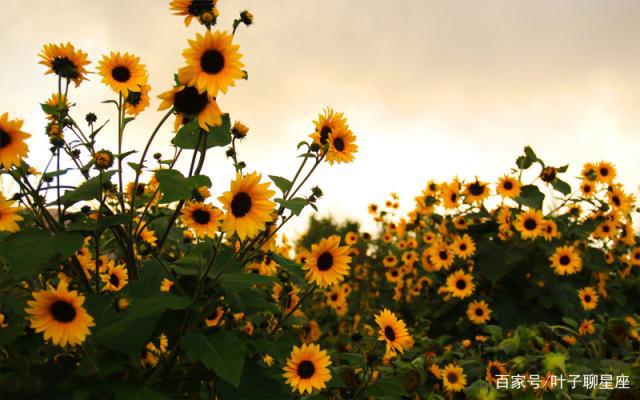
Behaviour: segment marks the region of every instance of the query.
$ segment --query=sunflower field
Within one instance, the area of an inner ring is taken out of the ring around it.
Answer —
[[[310,229],[304,240],[291,240],[281,233],[283,226],[309,208],[316,210],[323,191],[312,183],[317,168],[337,168],[354,160],[359,149],[345,115],[327,107],[309,125],[309,135],[300,137],[291,177],[275,176],[248,169],[236,149],[250,145],[249,127],[222,111],[217,101],[248,77],[234,33],[252,25],[254,17],[248,9],[240,12],[228,31],[218,30],[216,1],[172,0],[169,9],[188,25],[201,24],[200,32],[185,44],[182,67],[173,75],[173,86],[158,94],[161,114],[143,149],[126,148],[127,136],[136,132],[136,116],[149,110],[151,91],[146,67],[137,55],[111,51],[95,62],[70,43],[45,44],[39,56],[44,73],[51,75],[52,96],[41,104],[51,148],[45,169],[39,173],[29,162],[28,134],[22,130],[23,121],[6,113],[0,115],[0,165],[2,178],[14,183],[16,191],[0,194],[0,393],[3,399],[632,399],[640,399],[640,238],[633,225],[638,212],[635,196],[616,180],[616,167],[608,161],[587,162],[580,170],[548,165],[528,146],[497,182],[456,178],[446,182],[430,181],[417,190],[411,213],[401,215],[398,196],[393,194],[382,204],[367,205],[377,231],[364,233],[357,224]],[[75,115],[74,91],[96,83],[97,78],[114,93],[104,102],[113,107],[114,116]],[[225,184],[201,172],[217,147],[235,171],[235,178]],[[162,128],[174,131],[169,157],[149,152]],[[108,137],[113,148],[98,147],[96,139]],[[580,185],[572,188],[567,182],[578,176]],[[187,160],[188,169],[178,168],[178,160]]]

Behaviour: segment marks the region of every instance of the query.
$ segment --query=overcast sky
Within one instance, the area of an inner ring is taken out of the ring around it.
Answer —
[[[414,196],[429,178],[448,180],[457,175],[471,180],[475,175],[490,181],[507,172],[525,145],[532,145],[540,157],[554,165],[570,164],[569,175],[576,175],[585,161],[613,160],[626,187],[636,192],[640,183],[640,2],[588,0],[544,1],[483,1],[245,0],[220,0],[220,29],[228,30],[237,12],[247,7],[256,15],[256,24],[235,34],[250,77],[218,99],[222,109],[251,127],[250,137],[239,150],[242,159],[261,173],[291,176],[295,169],[295,145],[314,129],[311,122],[326,105],[346,113],[360,149],[354,164],[323,166],[315,180],[327,194],[319,204],[322,214],[366,220],[367,203],[383,200],[390,191],[399,192],[405,208],[411,208]],[[160,116],[156,95],[170,87],[173,73],[183,65],[182,50],[201,28],[194,22],[187,30],[180,17],[171,15],[167,1],[5,0],[0,18],[2,110],[25,120],[25,129],[32,134],[29,159],[38,166],[46,156],[45,120],[39,106],[55,89],[56,82],[37,61],[43,43],[69,41],[89,54],[93,72],[101,55],[111,50],[135,52],[148,67],[153,98],[152,107],[127,128],[126,145],[140,149]],[[114,97],[95,74],[70,95],[79,105],[75,113],[80,120],[88,110],[98,113],[99,120],[114,119],[115,111],[99,102]],[[206,169],[212,176],[216,195],[227,189],[232,170],[219,150],[208,158]],[[170,124],[161,132],[156,149],[169,155]],[[115,149],[115,124],[111,124],[102,144]],[[303,224],[296,224],[292,231],[301,231]]]

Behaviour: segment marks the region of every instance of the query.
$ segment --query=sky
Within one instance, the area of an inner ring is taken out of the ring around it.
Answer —
[[[540,157],[552,165],[570,164],[566,179],[572,183],[584,162],[606,159],[617,165],[619,181],[636,194],[640,187],[640,56],[638,49],[640,2],[631,0],[501,1],[367,0],[219,0],[219,30],[229,30],[239,10],[250,9],[255,16],[255,26],[239,28],[234,40],[239,45],[250,80],[240,82],[217,100],[222,110],[251,127],[249,136],[239,149],[240,156],[250,171],[292,177],[297,166],[295,145],[313,131],[312,122],[327,105],[346,114],[360,149],[353,164],[323,165],[310,181],[326,193],[318,204],[321,215],[360,220],[368,230],[374,228],[367,215],[367,204],[384,201],[390,192],[399,193],[403,211],[413,207],[413,199],[429,179],[450,180],[455,176],[492,182],[509,171],[525,145],[531,145]],[[43,43],[71,42],[89,54],[91,72],[97,70],[97,60],[110,51],[133,52],[147,66],[153,98],[151,108],[129,125],[125,134],[125,148],[141,148],[161,116],[155,96],[171,87],[173,73],[184,64],[182,51],[201,28],[195,23],[186,28],[181,17],[171,15],[167,1],[5,0],[0,18],[0,50],[4,60],[0,68],[0,85],[4,95],[0,111],[25,120],[24,129],[31,134],[29,162],[42,167],[48,158],[45,119],[39,105],[55,91],[56,81],[37,60]],[[79,105],[72,112],[80,121],[89,110],[98,114],[99,121],[112,120],[102,134],[101,145],[116,150],[115,109],[100,102],[115,97],[95,73],[69,96]],[[204,171],[212,177],[214,196],[226,191],[234,171],[220,149],[208,156]],[[170,155],[171,124],[164,125],[152,151]],[[291,236],[304,231],[306,214],[287,229]]]

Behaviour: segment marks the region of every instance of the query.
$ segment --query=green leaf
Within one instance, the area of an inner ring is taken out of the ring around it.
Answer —
[[[57,171],[47,172],[42,175],[43,180],[45,180],[48,178],[52,178],[66,174],[69,170],[72,170],[69,168],[66,169],[58,170]]]
[[[292,186],[292,182],[285,178],[278,176],[273,175],[269,175],[269,176],[276,186],[281,190],[283,194],[290,190]]]
[[[50,105],[45,103],[41,103],[41,107],[44,112],[49,115],[56,116],[54,117],[59,117],[61,112],[65,111],[66,108],[64,104],[62,103],[58,105]]]
[[[5,257],[11,268],[11,274],[16,278],[22,278],[33,275],[41,270],[47,262],[57,255],[64,259],[68,258],[76,252],[83,244],[83,237],[80,233],[62,232],[52,235],[47,232],[33,229],[35,230],[24,230],[16,233],[8,237],[0,246],[0,255]]]
[[[305,206],[309,204],[309,200],[299,197],[287,200],[279,199],[275,199],[275,201],[291,211],[296,216],[300,215]]]
[[[537,186],[533,185],[526,185],[521,188],[521,193],[515,200],[520,204],[527,206],[531,208],[540,209],[542,208],[542,204],[544,200],[545,195],[539,190]]]
[[[383,374],[370,386],[369,386],[365,392],[367,396],[370,396],[382,398],[388,398],[397,399],[403,396],[408,396],[408,394],[398,378],[389,374]]]
[[[225,273],[221,275],[218,281],[222,287],[225,293],[238,292],[251,286],[257,284],[269,284],[275,282],[275,277],[265,276],[253,273],[241,272],[234,272],[232,273]]]
[[[77,188],[75,190],[67,191],[60,197],[60,202],[68,207],[80,201],[94,200],[94,199],[98,200],[100,193],[100,176],[96,176],[83,183]],[[112,175],[117,171],[102,172],[102,181],[103,185],[109,183]]]
[[[182,126],[172,140],[172,143],[176,146],[185,149],[195,150],[199,141],[198,138],[201,132],[197,119],[196,119]],[[228,114],[222,114],[222,125],[211,127],[207,133],[206,142],[206,149],[218,146],[227,146],[231,141],[231,129],[230,118]],[[202,141],[200,141],[200,146],[202,146]]]
[[[571,192],[571,188],[569,184],[562,180],[558,178],[556,178],[553,182],[552,184],[555,190],[559,191],[560,192],[565,195],[569,195]]]
[[[236,337],[234,334],[228,331],[220,331],[209,336],[204,336],[197,333],[189,332],[181,339],[181,346],[190,360],[202,362],[206,367],[216,373],[219,377],[237,388],[239,387],[245,360],[246,347],[245,342]]]
[[[291,392],[288,386],[283,385],[283,380],[279,371],[273,368],[269,369],[261,367],[255,360],[248,359],[245,364],[239,387],[235,388],[231,385],[221,380],[217,386],[219,393],[223,399],[279,400],[291,398]]]
[[[192,196],[192,190],[196,189],[202,186],[211,187],[211,181],[207,176],[201,175],[186,178],[179,171],[170,169],[163,169],[161,170],[156,170],[155,175],[159,182],[160,190],[163,194],[163,196],[160,202],[163,203],[169,203],[180,200],[189,200]]]
[[[538,157],[530,146],[526,146],[524,149],[525,154],[528,159],[532,162],[538,161]]]

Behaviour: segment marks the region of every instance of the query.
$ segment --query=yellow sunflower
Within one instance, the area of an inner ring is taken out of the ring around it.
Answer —
[[[53,344],[64,347],[68,344],[72,346],[82,344],[90,333],[89,327],[96,326],[93,319],[82,306],[85,300],[85,296],[79,295],[76,290],[68,291],[67,281],[61,281],[56,288],[49,285],[48,289],[32,293],[35,300],[26,302],[30,306],[24,310],[29,315],[30,325],[37,333],[43,332],[45,341],[51,339]]]
[[[340,305],[344,304],[347,300],[347,296],[343,289],[338,285],[333,285],[329,291],[325,292],[325,298],[327,305],[335,309]]]
[[[347,163],[353,161],[354,157],[353,154],[357,152],[358,147],[355,143],[356,136],[347,128],[333,130],[328,136],[329,149],[326,155],[326,159],[331,165],[335,162],[342,163]]]
[[[466,273],[462,270],[458,270],[447,277],[446,282],[446,287],[448,292],[454,297],[458,298],[463,299],[472,295],[475,290],[475,284],[473,283],[473,279],[471,275]]]
[[[592,319],[584,319],[579,326],[579,335],[582,336],[588,335],[592,335],[595,333],[594,320]]]
[[[297,306],[300,301],[299,293],[299,289],[295,285],[287,284],[283,285],[277,282],[273,287],[272,297],[278,305],[282,308],[285,313],[291,313]],[[300,310],[296,310],[297,314],[300,314]]]
[[[241,69],[244,65],[239,61],[242,56],[238,51],[239,46],[232,44],[233,36],[221,31],[212,32],[208,31],[203,35],[197,34],[195,40],[189,40],[190,47],[182,52],[188,66],[180,69],[178,73],[181,82],[185,82],[190,86],[195,86],[201,94],[206,91],[210,96],[216,96],[219,91],[226,93],[228,87],[236,85],[234,81],[244,77],[244,73]]]
[[[168,348],[168,338],[164,333],[159,336],[159,346],[157,346],[152,342],[147,343],[142,353],[141,362],[142,366],[150,367],[154,367],[159,363],[160,357],[166,353]]]
[[[485,301],[481,300],[479,301],[474,301],[469,304],[467,310],[467,315],[470,321],[476,324],[483,324],[487,322],[491,319],[491,311],[488,305]]]
[[[470,257],[474,254],[476,250],[476,246],[472,238],[468,234],[464,234],[464,235],[456,237],[453,242],[451,246],[456,255],[463,259],[466,259]]]
[[[128,274],[125,265],[121,265],[109,264],[106,271],[100,275],[101,279],[104,284],[103,291],[113,292],[117,292],[121,290],[128,282]]]
[[[379,314],[375,316],[375,320],[380,329],[378,340],[385,342],[387,352],[397,352],[402,353],[413,345],[413,341],[403,321],[397,318],[397,316],[389,310],[385,308]]]
[[[46,74],[55,74],[61,77],[73,81],[78,86],[86,78],[87,70],[83,67],[91,63],[87,59],[87,54],[79,50],[76,51],[73,45],[69,43],[65,44],[61,43],[59,45],[51,44],[44,45],[42,51],[38,56],[43,59],[39,63],[48,67]]]
[[[520,193],[521,187],[521,183],[517,179],[507,175],[505,175],[499,179],[496,189],[498,194],[505,198],[513,198],[517,197]]]
[[[297,391],[302,394],[306,392],[310,394],[313,390],[325,388],[327,382],[331,380],[331,374],[328,368],[331,363],[330,358],[325,350],[321,350],[319,345],[311,343],[309,344],[304,344],[300,347],[294,346],[293,350],[284,367],[286,382],[292,387],[292,391]]]
[[[335,131],[345,130],[349,131],[346,118],[344,117],[343,113],[338,113],[329,107],[324,110],[324,113],[319,115],[318,120],[313,121],[315,126],[315,132],[310,136],[316,144],[323,146],[328,142],[330,134]]]
[[[596,190],[593,182],[587,180],[583,180],[580,186],[580,189],[583,195],[583,196],[588,198],[593,196],[595,194]]]
[[[582,306],[584,310],[594,310],[597,306],[599,297],[595,291],[592,287],[586,287],[578,290],[578,295],[580,299]]]
[[[313,282],[322,288],[325,288],[343,280],[350,268],[349,264],[352,258],[348,255],[349,247],[345,246],[340,247],[340,236],[333,235],[331,237],[323,239],[317,244],[312,245],[311,253],[302,269],[306,271],[306,277],[308,281]]]
[[[578,252],[571,246],[562,246],[557,248],[549,259],[552,268],[557,275],[571,275],[578,272],[582,269],[582,260]]]
[[[543,236],[545,240],[550,241],[555,238],[560,236],[559,231],[558,233],[557,225],[554,221],[550,220],[544,220],[542,226],[542,236]]]
[[[596,176],[598,181],[611,184],[615,180],[616,174],[616,170],[614,166],[610,163],[606,161],[601,161],[595,166],[595,170]]]
[[[225,310],[222,306],[218,306],[211,314],[205,317],[204,322],[206,326],[206,327],[210,328],[219,326],[223,322],[225,322],[221,319],[223,318],[225,314]]]
[[[480,181],[476,177],[475,181],[465,185],[464,196],[465,194],[465,201],[469,203],[480,203],[486,199],[490,194],[490,190],[488,184]]]
[[[19,231],[20,229],[18,222],[24,219],[19,215],[20,209],[19,207],[13,207],[14,201],[6,200],[3,194],[0,192],[0,231],[15,232]]]
[[[150,103],[149,92],[151,88],[148,84],[142,84],[139,91],[130,91],[125,99],[125,109],[127,114],[135,116],[142,112],[148,107]]]
[[[199,93],[197,89],[193,86],[187,86],[180,80],[181,84],[168,91],[163,93],[158,96],[162,101],[158,109],[163,110],[172,107],[176,114],[176,118],[174,122],[174,131],[177,132],[181,125],[189,122],[197,118],[199,127],[208,131],[210,127],[222,125],[222,112],[215,100],[205,93]]]
[[[102,82],[112,88],[115,92],[120,93],[126,98],[130,91],[141,92],[141,87],[147,83],[147,74],[146,67],[140,63],[140,59],[133,54],[125,53],[124,54],[111,52],[109,56],[104,55],[102,60],[99,63],[98,71],[102,77]]]
[[[522,213],[518,215],[514,224],[515,228],[520,232],[522,239],[534,239],[542,234],[542,228],[544,220],[542,213],[538,210],[531,209]]]
[[[214,238],[218,230],[219,222],[223,217],[222,211],[209,204],[194,202],[187,202],[182,211],[181,221],[186,227],[194,230],[197,237],[200,238],[206,237]]]
[[[460,184],[457,178],[453,182],[449,183],[444,183],[440,185],[440,191],[443,202],[444,207],[447,209],[457,208],[460,198]]]
[[[507,371],[506,366],[502,362],[495,360],[497,361],[489,361],[487,365],[485,378],[487,382],[497,384],[498,379],[502,376],[507,376]]]
[[[172,0],[170,4],[171,11],[174,11],[174,15],[185,16],[184,24],[188,27],[194,17],[200,20],[206,20],[210,16],[217,17],[219,13],[215,6],[218,0]]]
[[[21,159],[27,156],[28,150],[28,146],[25,142],[25,139],[29,138],[31,135],[21,130],[24,121],[18,119],[12,120],[8,120],[8,113],[4,112],[0,117],[0,166],[9,169],[12,165],[19,166],[21,165]]]
[[[467,383],[466,374],[465,376],[463,368],[455,364],[447,364],[442,370],[442,374],[441,376],[443,383],[445,391],[450,392],[459,392],[463,390]]]
[[[275,203],[269,199],[274,196],[275,192],[269,189],[270,183],[268,182],[260,183],[261,175],[254,172],[248,175],[242,175],[238,173],[235,180],[231,182],[230,191],[225,192],[218,200],[222,203],[226,212],[224,218],[222,229],[230,235],[235,233],[242,240],[247,237],[252,238],[256,236],[259,232],[265,229],[267,223],[273,220],[273,213],[275,209]]]
[[[62,114],[66,114],[68,111],[70,106],[68,100],[64,94],[55,93],[44,103],[48,106],[63,110]],[[55,115],[47,115],[47,119],[51,121],[55,121],[59,117]],[[57,129],[57,124],[56,127]]]
[[[163,292],[170,292],[170,291],[174,284],[174,282],[166,278],[164,278],[161,283],[160,287],[160,291]]]
[[[432,244],[429,250],[429,254],[431,263],[437,270],[441,270],[443,268],[447,270],[450,268],[454,261],[454,253],[451,248],[447,244],[440,240]]]

